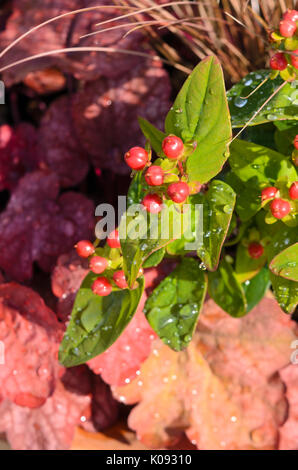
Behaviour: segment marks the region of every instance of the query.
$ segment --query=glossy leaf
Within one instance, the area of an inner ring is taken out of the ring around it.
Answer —
[[[298,303],[298,282],[286,279],[280,276],[275,275],[271,270],[270,272],[270,278],[275,296],[281,308],[287,313],[293,313]],[[269,263],[280,253],[290,246],[297,242],[297,229],[288,227],[284,225],[282,226],[273,237],[271,242],[267,248]]]
[[[237,139],[230,146],[231,154],[229,161],[233,172],[240,178],[242,182],[252,184],[256,187],[260,187],[263,183],[274,184],[278,179],[285,178],[290,182],[295,181],[297,174],[296,170],[291,162],[283,155],[271,149],[249,142]],[[256,197],[260,195],[253,195]]]
[[[261,300],[264,296],[270,286],[269,272],[268,268],[264,267],[251,279],[245,281],[242,285],[246,299],[247,303],[247,312],[253,309]]]
[[[232,127],[243,127],[252,117],[279,86],[284,82],[279,76],[273,80],[269,79],[270,72],[267,70],[261,70],[250,73],[230,89],[227,94],[231,116]],[[281,119],[297,119],[297,111],[296,107],[297,93],[297,82],[294,81],[292,84],[288,83],[275,95],[253,120],[249,125],[254,125]],[[248,96],[265,78],[269,78],[258,90],[248,97]]]
[[[177,351],[184,349],[190,341],[197,322],[198,317],[205,298],[207,284],[207,280],[205,275],[199,267],[198,261],[191,258],[184,258],[178,266],[169,276],[165,278],[147,299],[144,310],[149,323],[165,344]]]
[[[70,321],[60,347],[59,355],[59,359],[62,364],[67,367],[71,367],[85,362],[103,352],[117,339],[132,318],[137,308],[143,292],[144,286],[144,282],[143,278],[138,278],[138,287],[132,290],[126,289],[113,291],[109,296],[103,297],[93,294],[91,287],[92,283],[99,276],[93,273],[89,273],[84,280],[80,289],[76,297]]]
[[[127,195],[127,205],[128,207],[132,205],[133,204],[139,204],[142,199],[144,195],[144,193],[142,190],[142,173],[143,172],[140,171],[136,172],[130,184]]]
[[[191,181],[206,182],[219,173],[228,156],[228,146],[231,136],[231,126],[221,66],[215,57],[208,57],[200,62],[185,82],[166,118],[165,126],[166,134],[174,134],[180,137],[186,142],[195,141],[197,145],[196,149],[187,159],[186,168]]]
[[[128,210],[121,219],[119,230],[123,259],[123,267],[129,287],[133,285],[138,276],[140,268],[142,267],[145,260],[156,251],[164,247],[173,240],[181,237],[181,235],[186,228],[183,215],[180,208],[171,201],[165,201],[163,210],[158,214],[149,214],[144,210],[140,204],[138,207],[131,206],[134,211]]]
[[[157,155],[161,155],[162,153],[162,142],[166,135],[161,131],[159,130],[145,119],[139,117],[138,121],[141,129],[143,133],[146,138],[150,143],[153,149],[156,153]]]
[[[288,247],[274,257],[270,264],[270,269],[273,273],[286,279],[291,280],[298,282],[298,243],[296,243]]]
[[[221,308],[234,317],[241,317],[247,313],[247,306],[243,288],[237,279],[232,267],[226,260],[222,260],[219,265],[218,269],[214,272],[208,272],[208,292],[210,296]]]
[[[258,212],[261,208],[261,198],[255,196],[260,194],[260,189],[259,185],[252,181],[248,184],[243,183],[239,177],[232,171],[226,175],[225,181],[233,188],[237,195],[235,210],[243,222],[247,221]]]
[[[210,185],[207,193],[202,197],[203,209],[203,245],[198,250],[198,256],[201,258],[207,269],[212,271],[217,268],[222,247],[228,231],[234,208],[236,199],[236,195],[232,188],[227,184],[218,180],[213,180]]]
[[[154,252],[145,260],[143,264],[143,268],[149,268],[153,267],[158,266],[163,259],[165,254],[165,248],[162,248]]]

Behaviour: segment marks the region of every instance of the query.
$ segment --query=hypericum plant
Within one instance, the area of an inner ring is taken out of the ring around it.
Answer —
[[[144,310],[148,322],[162,340],[177,352],[189,344],[207,292],[221,308],[234,317],[244,316],[258,303],[271,284],[277,301],[286,313],[294,313],[298,300],[298,254],[297,231],[298,222],[297,175],[297,83],[291,75],[284,84],[280,76],[270,77],[271,72],[263,70],[250,73],[226,94],[220,65],[215,57],[209,57],[199,63],[184,84],[165,120],[165,132],[160,131],[143,118],[138,121],[146,139],[146,148],[134,147],[125,154],[125,160],[134,172],[127,198],[127,211],[121,219],[119,231],[137,216],[130,214],[129,206],[140,203],[147,218],[156,217],[159,223],[164,207],[175,207],[167,238],[133,237],[120,237],[117,229],[110,235],[104,247],[85,241],[78,242],[77,251],[81,256],[90,258],[90,272],[84,280],[76,298],[69,324],[60,349],[60,361],[66,366],[73,366],[84,362],[106,350],[120,335],[135,313],[144,289],[143,269],[158,265],[166,259],[175,259],[176,268],[159,284],[147,299]],[[175,239],[175,226],[188,206],[192,212],[196,204],[203,204],[203,239],[196,252],[185,249],[190,235],[194,237],[193,226],[186,228],[181,237]],[[242,128],[243,141],[232,136],[232,128]],[[152,165],[152,149],[157,157]]]

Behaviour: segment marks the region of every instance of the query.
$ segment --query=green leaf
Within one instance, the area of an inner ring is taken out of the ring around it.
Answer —
[[[165,278],[147,299],[144,310],[149,323],[165,344],[177,351],[184,349],[190,341],[197,322],[198,317],[205,298],[207,283],[206,277],[200,268],[197,261],[191,258],[184,258],[178,266],[169,276]]]
[[[259,186],[255,183],[246,184],[242,182],[240,178],[232,171],[230,171],[225,178],[227,182],[233,189],[236,192],[237,196],[235,209],[241,220],[245,222],[251,219],[261,208],[261,198],[255,196],[260,194],[260,190]]]
[[[246,300],[243,288],[238,281],[231,265],[226,260],[222,260],[219,265],[218,269],[214,272],[208,272],[208,292],[210,296],[221,308],[234,317],[241,317],[247,313],[247,309]]]
[[[293,313],[298,303],[298,282],[286,279],[278,275],[278,276],[270,272],[270,278],[275,296],[281,308],[287,313]],[[269,263],[280,253],[290,246],[297,242],[297,229],[288,227],[284,224],[273,237],[271,242],[267,248]]]
[[[164,257],[165,253],[165,248],[161,248],[153,253],[145,260],[143,264],[143,268],[149,268],[154,267],[160,264],[160,263]]]
[[[156,251],[164,247],[173,240],[180,237],[186,229],[185,224],[185,219],[180,207],[176,205],[171,201],[164,201],[164,209],[158,214],[148,214],[141,205],[137,206],[131,206],[129,210],[122,216],[119,228],[119,232],[123,258],[123,267],[129,287],[133,286],[135,281],[138,277],[139,271],[146,259]]]
[[[109,296],[103,297],[94,294],[91,289],[91,285],[98,276],[93,273],[89,273],[84,280],[76,297],[69,324],[60,347],[59,354],[59,360],[65,367],[71,367],[83,363],[100,354],[112,345],[122,332],[132,318],[137,308],[143,292],[144,286],[144,278],[138,278],[138,287],[132,290],[125,289],[112,291]]]
[[[288,124],[287,128],[276,129],[276,131],[274,137],[277,149],[277,150],[285,155],[291,155],[291,154],[293,150],[293,144],[294,138],[298,133],[298,124],[295,120],[294,123],[296,125],[293,125],[293,121],[285,121],[285,123],[289,123]]]
[[[245,281],[242,285],[245,295],[247,303],[247,313],[251,310],[259,303],[266,293],[270,286],[269,272],[268,268],[263,267],[252,279]]]
[[[137,118],[141,129],[143,133],[146,138],[150,143],[153,149],[156,153],[157,155],[161,155],[162,153],[162,142],[166,135],[158,129],[145,119],[141,118]]]
[[[219,180],[213,180],[210,185],[207,193],[202,197],[203,209],[203,244],[198,250],[198,256],[201,258],[207,269],[212,271],[217,268],[222,247],[228,231],[231,220],[236,199],[236,195],[232,188],[227,184]]]
[[[140,171],[136,172],[132,180],[128,190],[127,199],[127,207],[131,206],[131,205],[140,203],[144,195],[144,193],[142,190],[142,173],[143,172]]]
[[[251,72],[238,83],[231,88],[227,93],[232,123],[232,127],[243,127],[269,98],[273,93],[284,81],[279,76],[272,80],[270,78],[255,92],[251,96],[247,97],[265,78],[269,77],[270,73],[267,69],[254,72]],[[276,94],[253,120],[249,125],[254,125],[272,121],[288,119],[297,119],[297,81],[292,84],[288,83]]]
[[[231,138],[231,130],[229,113],[226,96],[222,71],[219,61],[214,57],[208,57],[200,62],[195,68],[184,84],[177,97],[173,106],[167,115],[165,124],[166,134],[174,134],[182,138],[185,143],[195,141],[197,145],[196,150],[187,158],[186,167],[190,180],[205,183],[219,173],[228,156],[227,148]]]
[[[240,178],[242,182],[252,184],[256,187],[261,187],[262,184],[275,184],[278,179],[284,178],[289,180],[289,182],[295,181],[297,174],[296,170],[287,157],[269,148],[249,142],[237,139],[230,146],[231,154],[229,162],[234,173]],[[258,198],[259,194],[253,196]]]
[[[271,262],[269,267],[273,274],[283,277],[286,279],[291,280],[298,282],[298,243],[296,243],[288,247],[274,257]]]

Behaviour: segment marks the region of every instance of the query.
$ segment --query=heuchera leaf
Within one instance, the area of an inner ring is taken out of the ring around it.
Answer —
[[[207,285],[207,280],[205,275],[199,267],[199,262],[191,258],[184,258],[171,274],[165,278],[147,299],[144,310],[149,323],[165,344],[177,351],[184,349],[190,342],[205,297]]]
[[[270,270],[270,278],[275,296],[281,308],[287,313],[293,313],[298,303],[298,282],[296,282],[274,274]],[[271,242],[267,248],[269,263],[278,255],[284,251],[287,248],[297,242],[297,229],[284,226],[273,237]]]
[[[290,246],[278,254],[274,257],[270,264],[270,269],[273,273],[286,279],[291,280],[298,282],[298,243],[294,243],[296,244]]]
[[[231,265],[226,260],[222,260],[219,265],[217,271],[208,273],[208,292],[210,296],[221,308],[234,317],[241,317],[247,313],[247,306],[244,291],[241,285],[237,279],[234,271]]]
[[[267,267],[263,267],[252,279],[245,281],[242,285],[245,295],[247,303],[247,312],[251,311],[261,300],[270,286],[269,271]]]
[[[279,76],[272,81],[269,77],[270,72],[267,70],[258,70],[260,71],[251,72],[238,83],[233,86],[227,93],[230,111],[231,115],[232,127],[243,127],[252,117],[272,94],[282,83],[282,80]],[[254,125],[281,119],[297,119],[297,110],[294,102],[297,97],[297,85],[293,82],[292,84],[288,83],[278,92],[252,121],[249,125]],[[248,97],[247,97],[266,77],[268,79],[258,90]]]
[[[214,271],[218,265],[221,249],[227,234],[236,200],[236,195],[232,188],[227,184],[218,180],[213,180],[210,185],[207,193],[202,197],[203,209],[203,227],[204,231],[203,236],[203,246],[198,249],[198,256],[201,258],[208,270]],[[200,200],[195,195],[194,197],[198,201]]]
[[[139,117],[138,121],[141,129],[143,133],[146,138],[150,143],[153,149],[156,153],[157,155],[161,155],[162,153],[162,142],[166,135],[150,123],[145,119]]]
[[[200,62],[185,82],[166,118],[165,127],[166,134],[176,134],[185,141],[195,141],[197,145],[196,149],[187,159],[186,168],[191,181],[206,182],[219,173],[228,156],[227,148],[231,137],[231,126],[221,66],[215,57],[208,57]]]
[[[126,289],[114,291],[107,297],[101,297],[94,294],[91,289],[91,285],[98,276],[90,271],[84,280],[75,301],[70,322],[60,347],[59,355],[59,359],[62,364],[69,367],[83,363],[106,350],[119,336],[132,318],[137,308],[144,289],[144,282],[143,278],[138,278],[138,287],[132,290]]]

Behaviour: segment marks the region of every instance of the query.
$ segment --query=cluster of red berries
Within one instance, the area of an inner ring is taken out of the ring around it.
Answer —
[[[274,187],[267,187],[262,190],[261,194],[261,198],[262,202],[272,199],[272,201],[270,205],[270,209],[273,216],[277,219],[281,219],[288,215],[291,210],[291,206],[288,201],[277,197],[278,189]],[[294,181],[291,186],[288,193],[291,200],[298,200],[298,181]]]
[[[148,186],[156,187],[164,185],[165,172],[159,165],[150,165],[148,152],[144,148],[138,147],[132,147],[125,155],[125,160],[130,168],[136,171],[142,170],[148,166],[144,176]],[[183,156],[184,150],[184,145],[182,140],[178,137],[173,135],[169,135],[162,141],[162,148],[165,155],[168,159],[177,161]],[[189,195],[190,191],[187,183],[183,181],[177,181],[169,184],[166,191],[169,198],[176,203],[184,203]],[[159,213],[162,209],[163,199],[158,193],[149,193],[142,199],[142,204],[149,213]]]
[[[289,10],[285,12],[281,21],[280,20],[279,29],[280,35],[284,38],[291,38],[295,35],[297,35],[298,10]],[[278,52],[273,55],[270,60],[270,65],[271,69],[281,71],[285,70],[290,63],[294,68],[298,69],[298,49],[291,51],[288,58],[283,52]],[[273,35],[273,41],[274,39],[274,33]]]
[[[92,272],[96,274],[102,274],[109,266],[109,260],[101,256],[94,255],[95,251],[94,245],[89,240],[82,240],[77,243],[76,248],[77,252],[80,257],[87,258],[91,257],[89,267]],[[113,285],[107,277],[101,276],[94,281],[91,287],[94,293],[100,296],[108,296],[112,291]],[[128,287],[123,270],[114,271],[113,278],[115,285],[121,289],[126,289]],[[107,238],[107,242],[110,248],[120,248],[119,230],[113,230]]]

